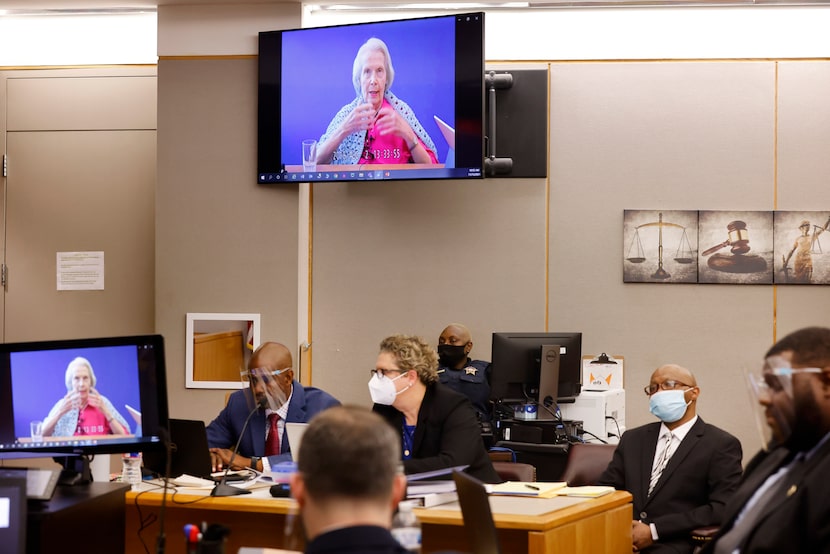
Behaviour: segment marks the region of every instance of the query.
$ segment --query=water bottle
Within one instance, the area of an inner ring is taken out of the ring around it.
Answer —
[[[122,458],[122,482],[129,483],[134,491],[138,489],[142,480],[141,464],[142,460],[141,453],[131,453],[129,454],[125,454]]]
[[[417,501],[403,501],[398,504],[398,511],[393,518],[391,531],[396,540],[405,548],[410,552],[420,553],[421,549],[421,524],[413,512],[413,506],[417,505]]]

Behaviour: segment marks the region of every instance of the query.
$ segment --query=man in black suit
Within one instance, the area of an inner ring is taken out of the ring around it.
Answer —
[[[767,353],[763,371],[754,388],[773,436],[770,446],[757,454],[750,463],[737,491],[727,505],[719,534],[706,547],[705,552],[733,554],[766,553],[830,553],[830,397],[830,328],[812,327],[793,332],[776,343]]]
[[[634,551],[642,551],[650,554],[689,553],[693,550],[690,533],[695,528],[720,524],[724,506],[734,491],[740,478],[742,452],[740,442],[728,433],[705,422],[696,415],[696,403],[700,390],[692,373],[679,365],[663,365],[654,372],[645,391],[650,400],[650,411],[662,421],[625,431],[611,461],[599,482],[631,493],[633,497],[632,543]]]

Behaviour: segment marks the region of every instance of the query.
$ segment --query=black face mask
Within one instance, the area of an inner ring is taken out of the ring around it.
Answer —
[[[455,345],[444,344],[438,345],[437,349],[439,357],[439,361],[442,366],[450,367],[454,367],[463,360],[466,360],[467,356],[465,351],[466,345]]]

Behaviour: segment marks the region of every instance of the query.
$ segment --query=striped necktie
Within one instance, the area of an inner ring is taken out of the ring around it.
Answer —
[[[660,478],[664,470],[667,465],[671,455],[670,450],[673,440],[673,434],[671,433],[663,435],[660,440],[665,439],[664,446],[656,457],[656,462],[653,466],[651,474],[648,492],[650,496]]]

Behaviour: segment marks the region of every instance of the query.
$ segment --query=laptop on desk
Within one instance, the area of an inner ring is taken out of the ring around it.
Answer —
[[[61,471],[57,469],[27,468],[18,467],[5,467],[0,469],[0,480],[5,479],[19,479],[25,482],[25,486],[24,490],[26,499],[34,501],[47,501],[51,499],[58,484]]]
[[[285,433],[287,434],[288,442],[293,461],[298,463],[301,442],[304,434],[309,423],[287,422],[285,424]]]
[[[26,500],[27,480],[23,472],[12,476],[0,475],[0,542],[3,546],[2,551],[11,554],[26,554],[26,533],[27,505]]]
[[[189,475],[210,480],[220,480],[222,476],[218,477],[212,473],[212,466],[204,421],[196,420],[168,419],[171,449],[170,477],[175,478],[182,475]],[[167,452],[163,450],[144,453],[144,467],[160,476],[165,476]],[[227,477],[226,481],[236,481],[245,480],[249,477],[246,472],[236,473],[230,472]]]
[[[490,506],[488,493],[484,484],[470,475],[456,470],[453,474],[465,529],[469,544],[471,554],[501,554],[497,531]]]

